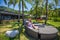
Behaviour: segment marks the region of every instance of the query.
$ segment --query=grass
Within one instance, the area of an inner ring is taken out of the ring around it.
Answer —
[[[60,33],[60,22],[55,22],[52,20],[48,20],[48,22],[47,23],[57,28]]]
[[[6,37],[5,32],[8,30],[12,30],[13,28],[12,29],[8,28],[0,28],[1,29],[0,34],[0,40],[10,40],[8,39],[10,38]],[[34,40],[36,39],[29,37],[25,32],[25,30],[26,29],[22,28],[23,29],[21,33],[20,34],[20,40]],[[17,37],[13,40],[18,40],[18,37]]]
[[[9,38],[5,36],[5,32],[8,30],[11,30],[16,28],[17,30],[18,26],[16,26],[18,25],[14,26],[14,23],[13,23],[11,24],[7,26],[8,25],[2,26],[1,25],[0,32],[0,40],[9,40]],[[35,40],[35,39],[29,36],[25,33],[25,30],[23,26],[21,27],[23,27],[22,30],[23,29],[21,33],[20,34],[20,40]],[[60,29],[59,30],[60,25],[60,22],[55,22],[51,20],[48,20],[48,24],[54,25],[55,28],[56,26],[59,31]],[[18,37],[17,37],[13,40],[18,40]],[[59,36],[60,38],[60,30],[58,34]],[[37,21],[33,20],[31,21],[35,22]],[[13,26],[11,25],[13,24]],[[21,25],[21,24],[20,23],[20,25]],[[20,30],[21,30],[22,29],[20,29]]]
[[[60,27],[60,22],[55,22],[52,20],[48,20],[48,22],[47,23],[55,26],[56,27]]]
[[[15,21],[14,23],[6,25],[0,27],[0,40],[10,40],[8,39],[10,38],[6,37],[5,32],[8,30],[18,29],[19,27],[17,26],[17,22],[15,25]],[[23,29],[21,33],[20,34],[20,40],[36,40],[33,38],[28,36],[25,32],[25,31],[24,27],[22,26],[24,28],[22,28],[19,30]],[[17,37],[13,40],[18,40],[18,37]],[[20,23],[20,27],[21,26],[22,23]]]
[[[0,40],[9,40],[9,38],[5,36],[5,34],[0,33]]]

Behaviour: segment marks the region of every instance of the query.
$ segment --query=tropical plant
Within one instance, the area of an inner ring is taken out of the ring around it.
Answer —
[[[10,4],[11,6],[13,3],[13,9],[17,3],[18,1],[19,5],[18,3],[19,7],[19,11],[18,18],[18,22],[19,30],[18,28],[20,34],[20,23],[19,25],[20,21],[20,0],[9,0],[7,4],[7,2],[7,0],[4,0],[5,4],[6,4],[8,5],[8,9]],[[20,40],[20,38],[18,39]],[[19,35],[19,37],[20,37],[20,36]]]
[[[59,3],[59,0],[53,0],[53,3],[55,3],[54,7],[55,6],[54,8],[56,9],[54,9],[56,13],[56,15],[55,18],[56,16],[55,20],[57,20],[58,14],[58,7],[57,7]]]
[[[37,11],[40,6],[40,9],[43,8],[41,6],[43,5],[41,5],[44,0],[34,0],[33,8],[35,8],[35,18],[37,19],[38,12]],[[40,11],[41,11],[42,10],[40,10]]]
[[[19,12],[21,8],[22,7],[22,13],[23,23],[24,25],[24,8],[27,8],[26,3],[26,2],[31,4],[32,2],[32,0],[16,0],[16,4],[17,2],[19,6]],[[21,5],[22,3],[22,6]]]
[[[4,3],[9,6],[6,7],[10,8],[9,7],[11,4],[11,0],[7,1],[8,0],[4,0]]]

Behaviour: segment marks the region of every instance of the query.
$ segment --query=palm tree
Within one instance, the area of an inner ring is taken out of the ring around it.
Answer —
[[[18,34],[19,38],[19,40],[20,40],[20,24],[19,26],[20,20],[20,7],[21,9],[20,4],[20,0],[9,0],[8,5],[9,8],[9,4],[13,4],[13,10],[18,1],[19,5],[19,11],[18,18],[18,22],[19,30],[18,28],[19,32],[19,36]],[[4,0],[5,4],[7,4],[7,0]]]
[[[28,8],[27,7],[25,3],[25,1],[31,3],[31,0],[15,0],[16,2],[17,4],[18,2],[19,10],[18,21],[19,24],[20,20],[20,15],[21,11],[20,13],[21,5],[21,1],[22,3],[22,12],[23,24],[24,26],[24,8]],[[20,31],[20,27],[18,23],[19,29]]]
[[[37,10],[39,6],[41,9],[41,5],[44,0],[34,0],[34,5],[32,6],[36,9],[36,13],[35,18],[37,19]],[[38,20],[36,20],[36,21],[37,21]]]
[[[22,12],[23,24],[24,26],[24,1],[22,0]]]
[[[47,21],[48,17],[47,19],[48,9],[48,0],[46,0],[46,17],[45,24],[47,24]]]
[[[8,5],[8,8],[10,4],[11,6],[13,3],[13,10],[18,1],[19,5],[19,12],[18,19],[18,23],[20,20],[20,7],[21,9],[20,5],[21,7],[20,3],[21,5],[20,0],[9,0],[8,3],[7,2],[7,0],[4,0],[5,4],[9,4]]]
[[[16,0],[12,0],[13,2],[12,1],[13,5],[13,10],[16,4]]]
[[[29,2],[30,3],[31,3],[30,0],[24,0],[26,1],[22,0],[17,0],[16,3],[18,3],[19,7],[19,11],[18,20],[18,24],[20,21],[20,15],[21,11],[20,13],[21,5],[21,1],[22,3],[22,12],[23,24],[24,26],[24,7],[27,8],[27,5],[26,7],[25,1]],[[20,26],[19,28],[19,34],[20,32]],[[20,38],[18,39],[20,40]],[[19,27],[19,24],[18,25]],[[19,35],[19,37],[20,37],[20,36]]]
[[[56,12],[56,19],[57,21],[58,11],[57,9],[59,8],[57,8],[58,4],[58,1],[60,0],[54,0],[56,7],[55,6]]]
[[[9,8],[9,2],[6,1],[8,0],[4,0],[5,5],[6,4],[8,8],[7,9]]]
[[[4,2],[7,6],[7,0],[4,0]]]
[[[8,9],[9,7],[12,3],[12,0],[7,0],[9,1],[5,0],[4,1],[4,2],[7,6],[8,4]]]
[[[47,18],[48,10],[48,0],[46,0],[46,16],[45,25],[47,23],[47,19],[49,18]],[[56,8],[58,4],[58,0],[52,0],[54,1],[53,4],[55,1]]]
[[[24,26],[24,7],[27,8],[25,2],[25,1],[31,4],[32,4],[33,0],[24,0],[26,1],[22,0],[22,12],[23,24]]]
[[[54,5],[51,3],[48,5],[49,9],[48,8],[49,12],[48,10],[49,13],[48,13],[51,20],[51,14],[50,16],[51,12],[53,16],[53,14],[51,10],[52,9],[54,8],[52,6]]]
[[[36,19],[37,19],[37,12],[38,2],[40,1],[36,0]],[[37,20],[36,20],[36,21],[37,21]]]
[[[32,0],[22,0],[18,0],[17,2],[19,5],[19,1],[20,1],[20,5],[19,8],[21,5],[21,1],[22,3],[22,12],[23,24],[24,26],[24,8],[28,8],[27,7],[25,2],[27,2],[31,4],[32,2]]]

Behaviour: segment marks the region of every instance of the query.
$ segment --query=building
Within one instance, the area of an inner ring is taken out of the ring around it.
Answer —
[[[1,22],[5,20],[6,21],[18,19],[18,16],[19,14],[18,14],[14,12],[15,10],[7,8],[9,9],[5,8],[7,7],[2,7],[1,5],[0,10],[0,23],[3,23]],[[22,14],[21,15],[20,13],[20,18],[22,18]],[[28,16],[26,14],[23,16]],[[9,10],[10,10],[10,11],[9,12]],[[11,12],[11,10],[12,10],[12,11]],[[18,11],[17,10],[17,12],[18,12]]]
[[[18,18],[18,14],[15,14],[11,12],[0,11],[0,20],[6,20],[17,19]]]
[[[4,7],[0,7],[0,23],[3,23],[1,22],[5,20],[6,21],[18,19],[18,14],[16,14],[13,12],[6,10],[8,9]]]

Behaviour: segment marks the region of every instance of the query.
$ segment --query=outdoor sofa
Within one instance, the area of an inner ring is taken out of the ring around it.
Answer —
[[[26,26],[25,27],[25,32],[30,36],[34,38],[39,39],[40,38],[42,40],[52,40],[56,39],[58,31],[57,29],[51,26],[47,27],[49,26],[45,27],[47,26],[43,27],[40,27],[39,30],[33,29],[31,29]]]

